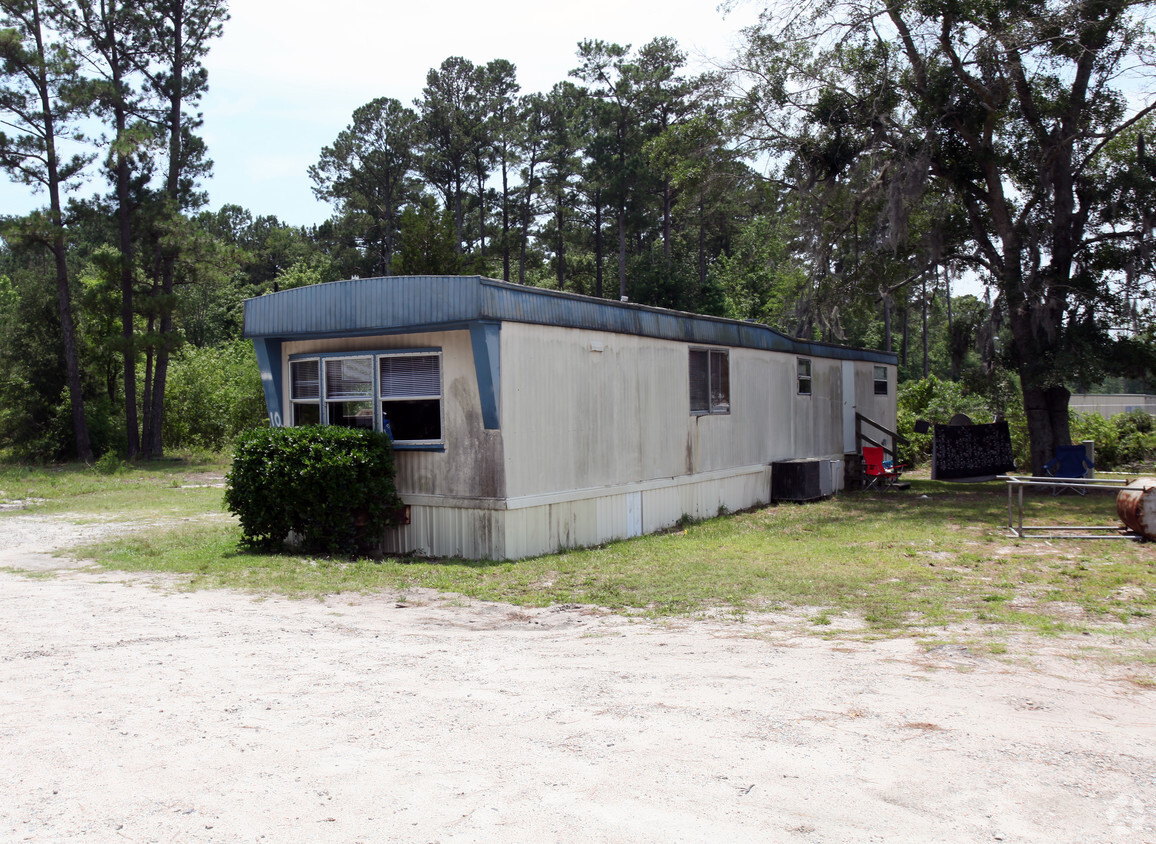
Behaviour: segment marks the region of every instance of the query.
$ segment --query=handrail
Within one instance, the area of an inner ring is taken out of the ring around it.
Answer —
[[[866,423],[881,432],[892,437],[894,442],[901,442],[905,444],[910,444],[909,440],[898,433],[889,429],[872,419],[856,411],[855,416],[856,451],[861,452],[864,441],[876,447],[881,447],[893,460],[898,457],[895,449],[877,441],[863,432],[863,423]]]

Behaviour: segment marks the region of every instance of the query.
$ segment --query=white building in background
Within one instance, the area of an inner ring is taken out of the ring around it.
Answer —
[[[1085,413],[1096,413],[1107,418],[1123,413],[1139,409],[1151,415],[1156,415],[1156,396],[1141,394],[1081,394],[1073,393],[1070,397],[1069,408]]]
[[[814,457],[839,467],[846,453],[856,452],[856,412],[894,431],[896,420],[896,358],[894,354],[790,339],[766,326],[562,293],[481,278],[425,276],[362,279],[291,289],[245,302],[245,335],[255,343],[272,425],[336,424],[389,430],[395,444],[398,490],[409,511],[409,523],[388,530],[386,552],[496,559],[518,558],[653,532],[672,526],[684,515],[700,519],[769,502],[773,462]]]

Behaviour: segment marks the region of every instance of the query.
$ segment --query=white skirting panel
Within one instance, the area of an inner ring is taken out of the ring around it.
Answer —
[[[385,554],[413,554],[424,557],[455,557],[467,559],[504,559],[504,519],[506,512],[501,510],[417,505],[411,505],[411,521],[410,525],[387,529],[382,548]]]
[[[654,485],[633,485],[625,491],[607,490],[596,496],[586,489],[578,499],[522,504],[508,501],[506,509],[472,508],[465,506],[441,506],[425,498],[422,503],[411,503],[411,524],[388,530],[382,549],[388,554],[412,553],[422,556],[480,559],[517,559],[626,538],[641,518],[642,533],[652,533],[675,525],[684,515],[696,520],[714,517],[722,511],[737,511],[770,501],[770,467],[747,467],[728,477],[717,471],[708,477],[692,476]],[[636,511],[641,495],[641,515]]]

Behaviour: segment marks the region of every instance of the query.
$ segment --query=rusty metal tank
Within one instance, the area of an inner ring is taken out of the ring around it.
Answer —
[[[1144,477],[1132,481],[1117,494],[1117,511],[1120,518],[1129,529],[1149,540],[1156,540],[1156,478]]]

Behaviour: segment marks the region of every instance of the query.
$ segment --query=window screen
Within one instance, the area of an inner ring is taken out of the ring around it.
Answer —
[[[691,412],[709,413],[710,405],[709,366],[709,353],[705,350],[691,350],[689,354],[689,376],[690,408]]]
[[[319,400],[320,392],[319,361],[315,359],[291,362],[291,396],[294,401],[303,400]]]
[[[440,355],[405,355],[403,356],[384,356],[380,358],[381,398],[438,397],[441,391],[440,366]]]
[[[691,413],[713,413],[724,414],[730,412],[729,389],[729,353],[722,350],[708,350],[690,349],[688,358],[689,364],[688,382],[689,386],[690,408]]]
[[[329,358],[324,360],[326,409],[328,424],[337,426],[373,429],[375,421],[373,398],[373,359],[369,357],[352,357],[348,358]]]
[[[330,401],[351,398],[371,399],[373,395],[372,358],[332,358],[325,361],[326,382],[325,387],[326,399]]]

